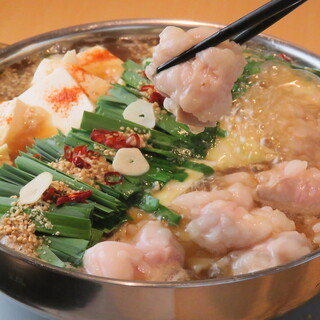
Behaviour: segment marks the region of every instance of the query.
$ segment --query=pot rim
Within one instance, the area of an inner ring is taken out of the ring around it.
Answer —
[[[136,287],[173,288],[180,288],[187,287],[191,288],[226,284],[250,280],[260,277],[266,276],[299,266],[319,257],[320,255],[320,249],[316,250],[309,254],[299,259],[286,264],[254,272],[227,278],[188,281],[166,282],[120,280],[87,274],[74,270],[69,270],[54,266],[42,261],[25,255],[0,244],[0,250],[7,254],[28,264],[62,275],[98,283],[109,283],[114,285]],[[212,26],[220,28],[224,25],[214,23],[190,20],[172,19],[157,19],[149,18],[147,19],[129,19],[102,21],[77,25],[59,29],[40,34],[17,42],[0,49],[1,64],[5,64],[6,60],[11,61],[15,55],[23,55],[29,50],[33,50],[36,45],[40,43],[50,43],[53,39],[60,40],[69,36],[79,35],[91,32],[96,32],[108,30],[116,30],[127,29],[131,27],[146,29],[152,27],[163,27],[169,25],[179,26],[186,28],[200,26]],[[311,65],[320,67],[320,56],[290,42],[265,34],[255,37],[255,41],[262,44],[268,44],[272,43],[273,49],[280,50],[283,48],[290,49],[290,54],[305,60],[311,61]]]
[[[50,42],[54,37],[56,40],[66,38],[71,35],[78,35],[94,31],[94,32],[103,31],[107,28],[110,30],[125,29],[129,27],[133,27],[143,29],[154,26],[163,27],[169,25],[179,26],[186,28],[200,26],[213,26],[219,28],[225,27],[224,25],[215,23],[194,20],[142,18],[140,19],[123,19],[113,20],[94,22],[76,25],[54,30],[36,35],[8,45],[4,48],[0,48],[0,58],[2,58],[1,65],[5,62],[8,57],[11,60],[13,54],[19,53],[19,55],[24,53],[26,48],[32,49],[33,46],[42,42]],[[288,48],[289,46],[292,54],[301,56],[307,60],[310,60],[320,68],[320,55],[310,51],[288,41],[266,34],[261,34],[253,38],[256,42],[265,44],[271,42],[274,48],[280,50],[284,47]]]
[[[270,275],[294,268],[320,257],[320,248],[299,259],[282,265],[245,274],[218,279],[195,280],[189,281],[177,281],[173,282],[155,281],[122,280],[87,274],[76,270],[69,270],[54,266],[38,259],[29,257],[19,252],[13,250],[0,243],[0,250],[9,255],[26,263],[42,269],[62,275],[74,278],[100,283],[109,283],[115,285],[134,287],[174,288],[180,288],[187,287],[191,288],[198,287],[203,287],[215,285],[222,285],[232,283],[240,282]]]

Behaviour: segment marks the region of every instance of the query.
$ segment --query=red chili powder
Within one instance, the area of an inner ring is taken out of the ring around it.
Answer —
[[[107,50],[102,48],[100,49],[95,49],[91,51],[85,52],[81,58],[80,63],[82,65],[86,65],[92,63],[101,61],[105,60],[109,60],[117,58],[117,57]]]
[[[52,104],[51,109],[55,112],[60,114],[62,118],[67,118],[70,114],[72,107],[77,104],[79,99],[79,95],[83,93],[83,91],[80,87],[74,86],[75,87],[68,88],[66,87],[59,90],[54,90],[51,95],[47,97],[47,101]]]
[[[82,68],[76,65],[69,65],[68,64],[67,69],[71,75],[76,81],[76,82],[80,83],[85,81],[86,76],[92,77],[93,76]]]
[[[3,119],[0,114],[0,125],[4,125],[5,124],[10,125],[13,119],[12,116],[7,117],[3,117]]]

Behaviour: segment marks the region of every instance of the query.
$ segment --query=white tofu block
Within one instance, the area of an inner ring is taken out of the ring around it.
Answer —
[[[28,107],[21,101],[16,98],[10,101],[6,101],[0,104],[0,145],[5,144],[5,143],[10,144],[11,140],[18,139],[19,135],[23,135],[24,124],[25,120],[25,114]]]
[[[101,46],[96,46],[92,47],[78,53],[77,56],[78,63],[82,68],[91,73],[110,82],[116,83],[119,79],[123,72],[123,61],[114,55],[109,51]]]
[[[78,63],[77,59],[77,55],[75,50],[69,50],[71,51],[67,51],[64,55],[62,59],[62,63],[65,64],[76,64]]]
[[[90,100],[94,103],[98,100],[99,96],[106,94],[111,87],[110,83],[86,71],[82,68],[75,64],[67,64],[65,67],[74,79],[83,89],[88,96]]]
[[[64,67],[70,74],[78,84],[82,87],[89,98],[95,104],[100,95],[105,95],[111,86],[109,82],[92,74],[80,67],[77,63],[77,55],[75,50],[65,52],[67,53],[62,57],[53,59],[49,58],[50,59],[46,58],[41,61],[36,70],[32,81],[32,85],[44,80],[48,76],[56,69],[60,67]]]
[[[57,68],[61,66],[64,66],[68,64],[76,64],[77,62],[77,55],[75,50],[69,50],[71,51],[67,51],[64,55],[55,55],[51,56],[48,58],[44,58],[39,64],[35,72],[31,83],[33,85],[38,82],[41,81],[49,75]]]
[[[72,127],[79,128],[84,110],[86,111],[94,112],[94,107],[82,89],[72,77],[66,69],[62,67],[57,67],[52,73],[42,80],[31,87],[19,96],[19,99],[27,105],[35,107],[39,107],[47,111],[52,116],[52,124],[64,133],[69,132]]]
[[[42,60],[38,66],[34,74],[31,84],[33,85],[41,81],[42,81],[49,75],[57,68],[60,66],[61,66],[62,62],[61,59],[50,59],[46,58]]]

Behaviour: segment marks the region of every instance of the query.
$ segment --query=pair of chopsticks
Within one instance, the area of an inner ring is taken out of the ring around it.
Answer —
[[[198,52],[217,45],[224,41],[229,39],[239,44],[242,44],[263,31],[288,14],[308,0],[273,0],[246,15],[222,29],[175,57],[159,66],[156,71],[158,73],[171,67],[186,61],[194,57]]]

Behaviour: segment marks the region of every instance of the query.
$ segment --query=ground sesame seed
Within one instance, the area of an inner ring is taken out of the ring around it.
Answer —
[[[34,222],[32,220],[31,216],[22,211],[19,207],[12,207],[2,218],[0,221],[0,236],[1,242],[5,244],[9,247],[19,251],[30,256],[37,257],[36,248],[42,243],[35,234],[36,227]]]

